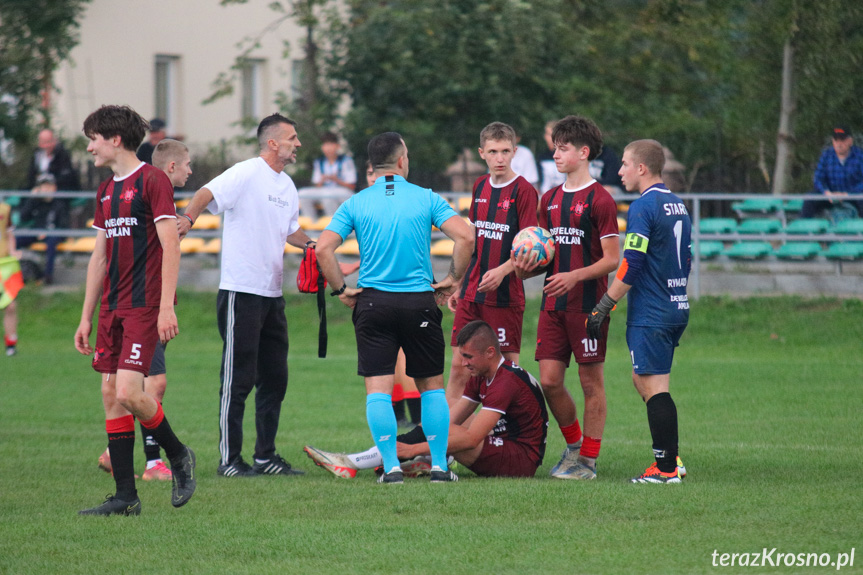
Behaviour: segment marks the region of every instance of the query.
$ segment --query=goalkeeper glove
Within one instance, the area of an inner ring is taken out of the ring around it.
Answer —
[[[586,328],[589,339],[599,339],[601,336],[601,326],[612,310],[615,309],[617,302],[605,293],[600,301],[594,308],[586,321]]]

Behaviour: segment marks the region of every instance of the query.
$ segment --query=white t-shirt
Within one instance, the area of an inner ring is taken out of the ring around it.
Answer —
[[[254,294],[269,297],[282,297],[284,249],[287,237],[299,229],[297,188],[285,172],[275,172],[260,156],[236,164],[204,186],[213,193],[214,199],[207,207],[214,214],[224,213],[222,240],[220,289]]]
[[[535,159],[530,149],[521,145],[517,145],[511,164],[513,170],[524,178],[535,187],[539,184],[539,177]]]

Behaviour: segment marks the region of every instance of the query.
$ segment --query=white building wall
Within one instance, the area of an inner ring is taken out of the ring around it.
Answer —
[[[228,71],[240,51],[237,44],[249,37],[256,37],[280,16],[267,7],[267,0],[252,0],[246,5],[221,6],[217,0],[93,0],[87,7],[81,22],[80,43],[71,53],[71,61],[63,65],[56,74],[56,84],[59,89],[52,101],[60,134],[67,139],[79,134],[83,121],[91,111],[104,104],[128,104],[149,120],[155,115],[155,64],[157,55],[177,56],[175,95],[176,112],[167,129],[169,136],[182,135],[190,146],[199,149],[240,134],[241,102],[240,84],[236,82],[234,94],[204,106],[201,102],[212,93],[212,85],[219,73]],[[277,30],[262,37],[261,46],[250,53],[248,57],[263,60],[259,109],[266,115],[277,110],[274,101],[278,91],[290,92],[290,59],[282,59],[283,41],[290,38],[292,58],[300,58],[303,33],[291,20],[285,20]]]

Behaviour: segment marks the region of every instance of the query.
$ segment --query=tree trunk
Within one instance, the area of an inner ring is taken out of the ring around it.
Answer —
[[[790,182],[794,139],[792,124],[793,114],[795,110],[793,72],[794,49],[790,36],[786,41],[783,48],[783,63],[781,93],[780,121],[777,137],[777,146],[776,163],[774,169],[772,193],[778,195],[787,193]]]

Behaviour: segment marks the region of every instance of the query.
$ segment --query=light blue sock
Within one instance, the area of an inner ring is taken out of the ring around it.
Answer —
[[[367,420],[372,437],[383,459],[383,470],[388,472],[395,467],[399,467],[396,445],[397,424],[392,405],[392,399],[390,394],[378,393],[367,394],[366,407]]]
[[[450,420],[449,409],[443,389],[435,389],[421,393],[422,426],[429,445],[432,461],[432,466],[436,466],[445,471],[447,470],[447,451]]]

